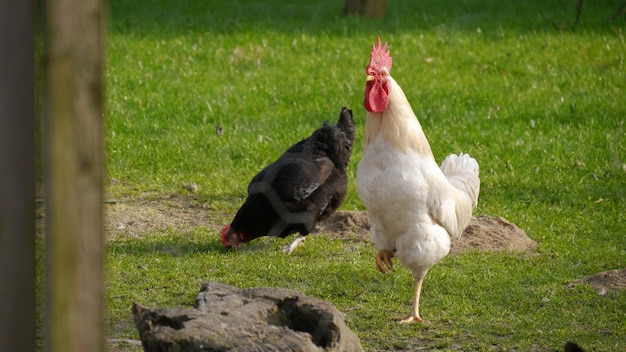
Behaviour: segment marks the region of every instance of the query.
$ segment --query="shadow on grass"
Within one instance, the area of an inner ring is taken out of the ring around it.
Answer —
[[[108,253],[111,255],[126,254],[130,255],[139,254],[143,255],[148,254],[160,254],[175,257],[182,257],[195,254],[210,253],[210,252],[227,253],[229,250],[222,245],[218,239],[213,239],[205,241],[199,241],[181,236],[170,235],[164,236],[153,235],[153,236],[137,239],[119,241],[115,241],[108,244]]]
[[[132,34],[142,36],[175,36],[192,32],[210,32],[214,34],[241,32],[279,31],[291,34],[308,33],[323,33],[342,36],[361,32],[374,34],[413,31],[417,33],[431,31],[462,31],[475,32],[479,29],[506,30],[524,32],[573,30],[577,15],[577,1],[555,0],[550,1],[534,0],[527,1],[471,0],[460,1],[446,0],[426,0],[422,1],[402,0],[388,2],[386,17],[382,19],[362,19],[350,16],[342,16],[343,1],[330,0],[306,1],[277,0],[273,1],[180,1],[166,0],[144,1],[112,0],[110,4],[111,12],[111,32],[115,34]],[[611,0],[600,2],[585,2],[575,30],[611,31],[613,26],[623,26],[626,15],[619,15],[612,19],[622,4],[623,0]]]
[[[226,255],[235,255],[238,253],[254,253],[262,251],[269,251],[272,246],[272,242],[279,239],[266,237],[247,243],[243,244],[238,248],[228,248],[222,245],[219,238],[213,237],[210,239],[204,240],[181,234],[152,234],[144,237],[113,241],[108,244],[108,254],[113,255],[123,254],[130,255],[143,255],[150,254],[165,255],[173,257],[183,257],[191,255],[200,255],[210,253],[220,253]]]

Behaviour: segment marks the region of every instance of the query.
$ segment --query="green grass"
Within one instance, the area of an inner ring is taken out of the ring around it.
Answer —
[[[576,31],[556,29],[554,23],[572,25],[577,1],[390,1],[385,19],[367,20],[339,16],[342,1],[135,1],[111,0],[107,60],[107,163],[111,194],[118,198],[139,198],[182,193],[181,184],[195,182],[199,185],[198,200],[229,215],[241,204],[250,178],[291,144],[309,134],[325,120],[335,120],[342,106],[353,108],[359,129],[350,169],[350,192],[342,209],[363,209],[353,183],[362,151],[364,70],[372,41],[379,35],[389,44],[394,61],[392,73],[412,103],[439,161],[451,152],[468,151],[481,165],[481,197],[476,213],[504,217],[522,227],[539,245],[535,254],[471,253],[445,258],[425,279],[421,313],[431,324],[405,326],[387,320],[390,316],[406,314],[413,284],[405,268],[385,277],[374,270],[372,244],[343,242],[323,235],[312,236],[290,257],[279,250],[288,240],[260,240],[235,252],[222,251],[215,229],[195,228],[150,233],[140,239],[122,239],[109,243],[107,313],[112,338],[138,338],[129,318],[131,301],[150,306],[190,306],[202,282],[217,281],[242,287],[287,286],[336,304],[368,351],[430,349],[453,350],[550,350],[560,348],[566,340],[576,340],[593,351],[626,350],[626,291],[601,296],[587,286],[567,287],[572,279],[626,266],[626,79],[624,30],[626,14],[610,22],[621,1],[586,2]],[[216,125],[224,126],[224,136],[215,135]]]

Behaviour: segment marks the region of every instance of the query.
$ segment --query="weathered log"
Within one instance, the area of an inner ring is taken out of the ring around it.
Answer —
[[[135,322],[145,351],[312,351],[363,351],[358,336],[345,325],[342,313],[329,302],[307,296],[297,291],[280,288],[260,288],[242,289],[218,283],[205,283],[197,296],[193,309],[148,309],[134,302],[132,308]]]

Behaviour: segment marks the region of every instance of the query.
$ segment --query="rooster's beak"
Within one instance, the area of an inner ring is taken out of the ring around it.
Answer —
[[[367,75],[366,80],[367,82],[372,81],[376,78],[372,75]]]

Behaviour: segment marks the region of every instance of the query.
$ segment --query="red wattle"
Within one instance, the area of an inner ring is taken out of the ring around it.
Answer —
[[[387,106],[388,102],[388,94],[380,83],[373,83],[367,82],[366,87],[364,101],[364,105],[367,111],[372,112],[381,112],[385,110]]]

